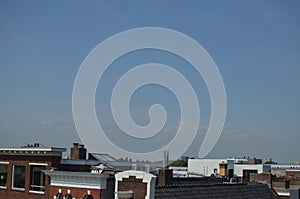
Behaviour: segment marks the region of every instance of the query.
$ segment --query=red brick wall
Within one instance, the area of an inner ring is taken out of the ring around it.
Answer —
[[[142,180],[143,179],[137,179],[133,176],[128,177],[130,178],[123,178],[121,182],[120,180],[118,183],[118,191],[128,191],[132,190],[134,194],[134,199],[145,199],[145,197],[147,194],[147,183],[143,183]]]
[[[0,162],[9,162],[7,170],[7,188],[5,189],[0,189],[0,199],[4,198],[15,199],[47,199],[49,198],[49,194],[50,184],[49,178],[46,174],[45,179],[45,190],[44,194],[35,193],[31,193],[29,192],[30,180],[30,168],[29,163],[47,163],[48,165],[45,170],[49,170],[54,164],[55,166],[59,165],[60,159],[60,157],[54,157],[46,156],[42,157],[40,156],[6,155],[1,155],[0,158]],[[25,191],[13,190],[12,187],[12,175],[13,165],[16,164],[23,164],[26,166],[25,187]]]
[[[31,162],[40,163],[48,163],[50,166],[55,167],[59,167],[60,165],[60,163],[61,157],[57,156],[58,157],[48,156],[38,156],[20,155],[1,155],[0,157],[0,161],[7,162],[23,162],[27,163]]]
[[[50,199],[52,199],[59,191],[60,188],[62,191],[63,196],[65,196],[67,194],[67,190],[70,190],[70,194],[73,195],[71,196],[77,199],[83,198],[87,193],[88,190],[90,190],[90,194],[92,195],[94,199],[100,199],[101,190],[95,189],[78,188],[70,187],[55,186],[51,186],[50,189]]]
[[[286,171],[286,178],[289,179],[296,179],[300,180],[300,171],[296,170],[298,171],[293,170],[290,170]]]
[[[290,199],[290,196],[278,196],[278,199]]]
[[[300,180],[290,180],[290,186],[300,187]]]
[[[275,188],[289,188],[290,186],[290,181],[283,180],[281,181],[277,181],[273,180],[272,183],[272,187]]]

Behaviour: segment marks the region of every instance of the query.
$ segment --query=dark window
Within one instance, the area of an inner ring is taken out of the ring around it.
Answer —
[[[250,174],[252,173],[256,174],[259,172],[257,170],[253,170],[249,169],[250,170],[244,169],[243,172],[243,182],[249,182]]]
[[[72,199],[73,198],[71,194],[66,194],[65,199]]]
[[[56,199],[63,199],[63,195],[61,193],[57,193],[56,195]]]
[[[35,191],[45,191],[45,175],[42,171],[43,169],[44,171],[46,167],[42,165],[31,165],[30,168],[30,190]]]
[[[7,187],[7,168],[8,164],[0,164],[0,187]]]
[[[217,174],[217,170],[218,171],[215,167],[214,169],[214,174]]]
[[[25,189],[25,182],[26,170],[26,166],[24,165],[14,165],[13,168],[13,186],[11,187],[21,189]]]
[[[83,199],[93,199],[92,195],[85,195]]]
[[[234,174],[234,170],[233,169],[229,169],[228,172],[228,176],[230,179],[233,178]]]

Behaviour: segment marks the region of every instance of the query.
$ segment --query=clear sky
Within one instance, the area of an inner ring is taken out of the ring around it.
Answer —
[[[213,158],[217,157],[240,156],[272,157],[275,161],[290,163],[300,159],[300,134],[299,130],[300,118],[300,38],[300,1],[153,1],[149,2],[133,1],[85,1],[81,0],[45,1],[10,1],[0,1],[0,147],[17,146],[33,142],[39,142],[49,146],[69,147],[71,143],[79,140],[72,117],[72,89],[76,74],[83,60],[94,47],[102,41],[115,34],[133,28],[152,26],[174,29],[192,37],[204,47],[215,61],[222,75],[227,94],[227,117],[223,132],[217,144],[207,157]],[[152,59],[173,65],[189,78],[198,91],[197,95],[200,100],[201,118],[199,135],[186,154],[196,156],[210,117],[210,103],[205,84],[197,79],[192,70],[181,60],[169,54],[150,50],[146,52],[135,52],[117,61],[100,83],[97,90],[96,103],[98,116],[105,124],[107,130],[116,131],[115,127],[110,119],[108,97],[114,81],[122,71],[120,65],[125,67],[139,63],[148,62]],[[147,124],[147,109],[149,105],[158,102],[163,103],[170,112],[166,130],[173,131],[178,121],[177,101],[168,91],[159,87],[146,87],[135,94],[132,106],[132,114],[138,124]]]

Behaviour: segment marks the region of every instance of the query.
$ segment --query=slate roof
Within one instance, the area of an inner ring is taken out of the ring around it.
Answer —
[[[102,153],[89,153],[90,158],[97,160],[102,163],[114,162],[117,161],[115,158],[108,154]]]
[[[91,160],[75,159],[61,159],[61,160],[60,164],[65,165],[82,165],[95,166],[100,164],[100,162],[96,160]]]
[[[211,185],[220,184],[224,184],[222,183],[227,181],[227,179],[225,178],[221,178],[203,177],[191,177],[183,178],[179,177],[175,178],[173,176],[172,183],[174,185],[206,185],[213,184]]]
[[[189,199],[210,198],[214,198],[242,199],[246,198],[265,199],[274,199],[278,198],[276,194],[273,190],[269,189],[267,185],[261,184],[252,184],[241,183],[237,184],[225,184],[203,185],[175,185],[161,186],[157,186],[155,190],[155,199],[174,199],[172,198],[180,199]]]

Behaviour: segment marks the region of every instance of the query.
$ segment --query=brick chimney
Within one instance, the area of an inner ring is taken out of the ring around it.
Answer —
[[[153,175],[149,173],[142,171],[132,170],[128,170],[130,171],[125,171],[117,173],[115,176],[115,198],[119,198],[126,199],[124,198],[145,199],[154,199],[155,197],[155,185],[156,177]]]
[[[86,153],[87,151],[83,144],[75,143],[73,143],[73,147],[71,147],[70,154],[70,159],[81,159],[85,160],[86,158]]]
[[[172,169],[164,168],[161,168],[157,169],[157,177],[158,177],[157,181],[157,185],[161,186],[170,185],[173,183],[173,171]]]

